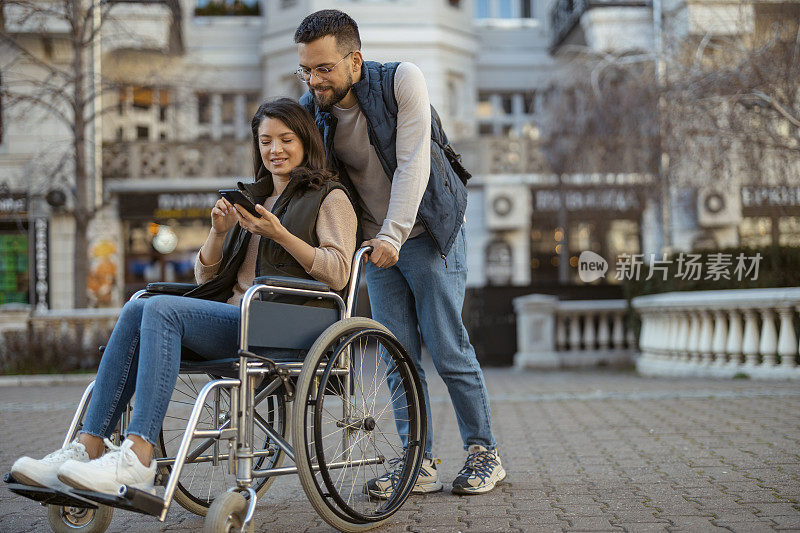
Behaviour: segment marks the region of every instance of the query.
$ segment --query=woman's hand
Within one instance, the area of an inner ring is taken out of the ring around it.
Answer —
[[[261,217],[259,218],[252,215],[245,209],[238,206],[234,206],[236,217],[240,226],[251,233],[256,234],[272,239],[280,244],[288,232],[276,216],[260,204],[256,204],[255,207]]]
[[[220,198],[215,204],[211,212],[211,222],[213,231],[219,235],[224,235],[238,222],[235,213],[233,205],[224,198]]]

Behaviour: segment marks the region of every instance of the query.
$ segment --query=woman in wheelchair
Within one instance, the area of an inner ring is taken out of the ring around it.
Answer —
[[[79,438],[39,460],[24,456],[15,462],[11,471],[17,481],[31,485],[65,489],[64,484],[75,488],[115,494],[121,484],[153,492],[156,464],[152,454],[178,377],[182,346],[209,360],[237,357],[240,314],[239,303],[257,275],[291,276],[322,281],[335,290],[342,290],[347,284],[356,243],[357,219],[348,195],[332,173],[327,170],[323,143],[311,116],[300,105],[288,98],[261,104],[252,120],[255,183],[238,185],[245,195],[254,198],[259,217],[221,197],[211,209],[211,230],[196,259],[195,272],[199,286],[182,296],[163,295],[134,299],[125,304],[104,352]],[[125,441],[118,448],[109,439],[133,393],[137,393]]]

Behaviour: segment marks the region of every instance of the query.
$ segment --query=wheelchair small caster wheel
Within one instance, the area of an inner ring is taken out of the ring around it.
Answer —
[[[113,518],[113,508],[100,505],[96,509],[80,508],[68,506],[64,506],[48,505],[48,518],[51,528],[54,533],[71,533],[75,532],[86,533],[101,533],[107,530]]]
[[[241,493],[237,492],[225,492],[215,498],[208,510],[204,523],[204,533],[247,533],[242,531],[242,525],[248,506],[247,501]],[[253,531],[252,521],[248,530]]]

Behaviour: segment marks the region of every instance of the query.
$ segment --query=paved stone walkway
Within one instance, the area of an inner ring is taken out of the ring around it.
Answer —
[[[753,531],[800,530],[800,383],[640,378],[633,374],[604,372],[558,373],[517,372],[509,369],[487,369],[486,375],[492,402],[495,430],[508,478],[496,491],[486,496],[460,497],[449,494],[449,484],[465,460],[453,412],[435,372],[429,377],[437,435],[437,453],[442,459],[440,470],[446,489],[443,493],[412,497],[382,531],[454,532],[555,531]],[[0,468],[6,472],[20,450],[40,455],[53,450],[62,437],[83,387],[76,385],[0,387]],[[273,532],[332,531],[311,509],[295,476],[280,477],[258,505],[256,530]],[[0,488],[0,532],[49,531],[43,508]],[[175,505],[164,524],[147,517],[117,510],[110,531],[198,531],[203,521]]]

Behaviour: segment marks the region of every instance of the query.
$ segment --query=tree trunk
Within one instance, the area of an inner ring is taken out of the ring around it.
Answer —
[[[73,111],[74,115],[73,132],[75,159],[75,204],[73,213],[75,221],[73,288],[73,308],[86,308],[88,303],[87,284],[89,269],[88,249],[89,245],[88,228],[94,213],[90,201],[88,187],[86,132],[87,123],[86,118],[86,75],[85,48],[81,43],[84,36],[83,27],[80,23],[81,17],[80,2],[73,0],[73,42],[74,90]]]

